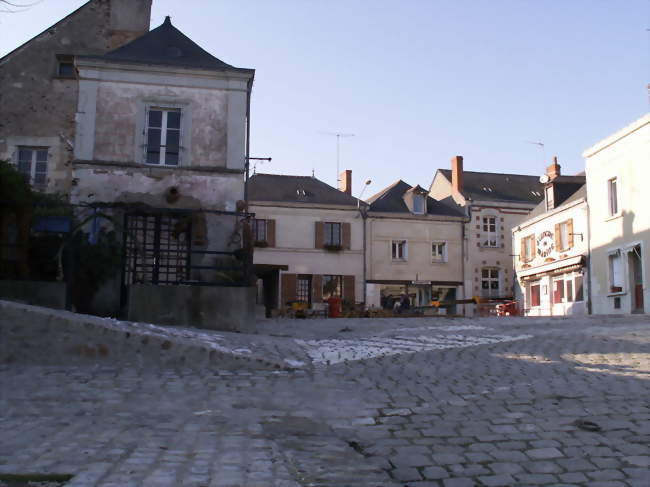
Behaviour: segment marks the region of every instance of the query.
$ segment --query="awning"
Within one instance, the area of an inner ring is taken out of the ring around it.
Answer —
[[[565,272],[576,269],[582,268],[584,265],[584,256],[582,255],[572,257],[552,262],[538,266],[518,271],[517,272],[517,277],[522,278],[526,278],[540,274],[554,273],[560,271]]]

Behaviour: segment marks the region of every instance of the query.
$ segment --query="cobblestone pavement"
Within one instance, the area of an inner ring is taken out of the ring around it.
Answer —
[[[232,371],[189,368],[145,368],[94,366],[3,365],[0,369],[0,473],[68,473],[76,475],[65,487],[93,486],[294,487],[318,486],[349,487],[582,486],[605,487],[650,486],[650,320],[646,317],[572,319],[452,320],[426,319],[400,320],[334,320],[264,323],[260,331],[271,334],[274,353],[282,349],[277,335],[284,335],[288,349],[303,348],[305,365],[296,371]],[[259,349],[265,338],[256,334]]]

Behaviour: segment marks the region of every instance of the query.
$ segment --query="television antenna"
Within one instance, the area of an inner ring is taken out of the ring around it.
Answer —
[[[539,141],[530,141],[526,140],[525,142],[529,144],[537,145],[541,149],[542,159],[542,164],[546,163],[545,162],[545,145],[543,142]]]
[[[351,133],[331,132],[322,132],[322,134],[336,137],[336,148],[337,152],[336,163],[336,187],[338,188],[340,180],[340,141],[341,137],[352,137],[356,135]]]

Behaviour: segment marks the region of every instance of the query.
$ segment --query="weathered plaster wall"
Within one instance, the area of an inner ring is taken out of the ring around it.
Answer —
[[[144,125],[147,105],[181,107],[182,132],[181,141],[182,149],[180,166],[227,166],[226,149],[228,105],[226,91],[196,88],[159,86],[113,82],[102,82],[98,84],[96,105],[95,141],[93,159],[101,161],[143,162],[144,154]]]
[[[93,0],[0,60],[0,158],[17,162],[17,147],[22,144],[49,148],[48,169],[48,191],[67,193],[70,181],[71,142],[75,139],[74,128],[78,89],[76,79],[57,77],[57,54],[69,55],[82,54],[101,54],[148,31],[151,0]]]

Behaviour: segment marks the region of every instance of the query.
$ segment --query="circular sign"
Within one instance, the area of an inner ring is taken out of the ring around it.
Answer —
[[[544,258],[549,256],[553,252],[554,248],[554,241],[553,234],[549,231],[543,231],[538,237],[536,242],[537,244],[537,254]]]

